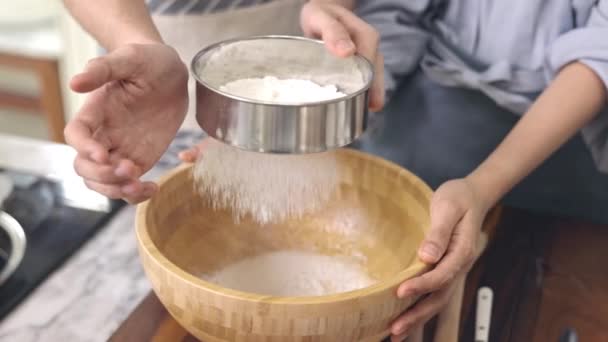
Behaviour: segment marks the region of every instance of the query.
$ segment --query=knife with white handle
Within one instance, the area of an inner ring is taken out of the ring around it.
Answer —
[[[476,321],[475,338],[475,342],[489,342],[489,336],[491,316],[493,296],[493,291],[487,287],[483,287],[478,290],[477,299]]]

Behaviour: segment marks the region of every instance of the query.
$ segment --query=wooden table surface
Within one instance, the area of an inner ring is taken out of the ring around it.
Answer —
[[[478,261],[468,277],[463,306],[460,341],[474,341],[475,299],[477,289],[481,286],[490,286],[494,291],[494,298],[490,337],[491,342],[556,342],[567,327],[575,329],[581,342],[608,342],[608,241],[608,226],[532,214],[525,211],[507,208],[502,211],[501,217],[486,252]],[[152,292],[135,310],[109,340],[113,342],[153,341],[158,342],[193,342],[197,341],[172,319]],[[430,340],[433,327],[432,322],[427,328],[426,340]]]

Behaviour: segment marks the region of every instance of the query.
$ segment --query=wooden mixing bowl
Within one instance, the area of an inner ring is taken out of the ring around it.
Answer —
[[[415,298],[401,300],[396,297],[396,289],[401,282],[425,271],[426,266],[416,259],[416,251],[429,224],[430,188],[410,172],[383,159],[349,149],[336,151],[340,164],[340,185],[329,205],[313,216],[274,225],[260,226],[246,219],[236,224],[228,211],[215,211],[196,193],[191,174],[191,165],[182,165],[160,180],[160,191],[151,199],[138,207],[136,226],[140,254],[144,268],[155,292],[172,316],[192,334],[205,342],[228,341],[264,342],[309,341],[344,342],[364,341],[377,342],[387,335],[390,322],[414,302]],[[363,268],[379,282],[370,287],[340,294],[312,297],[277,297],[242,292],[225,288],[203,280],[199,276],[248,257],[279,250],[294,250],[318,252],[328,255],[362,256]]]

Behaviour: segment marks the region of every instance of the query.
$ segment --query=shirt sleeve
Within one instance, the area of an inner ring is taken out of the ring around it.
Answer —
[[[592,7],[590,11],[586,11],[586,21],[577,22],[577,28],[562,35],[556,40],[549,51],[547,58],[549,79],[554,78],[561,68],[570,63],[576,61],[583,63],[594,71],[603,81],[608,92],[608,0],[599,0]],[[599,170],[608,174],[608,106],[606,106],[593,122],[582,130],[582,135],[589,147]]]
[[[575,61],[579,61],[585,64],[595,71],[602,79],[608,88],[608,0],[601,0],[597,2],[589,13],[586,23],[580,23],[576,29],[569,31],[558,38],[549,50],[548,58],[549,70],[552,77],[565,65]]]
[[[418,25],[422,16],[430,5],[431,0],[359,0],[357,4],[357,13],[360,17],[379,31],[381,39],[379,49],[385,60],[385,85],[388,99],[390,97],[402,78],[417,68],[424,52],[429,39],[429,34]]]

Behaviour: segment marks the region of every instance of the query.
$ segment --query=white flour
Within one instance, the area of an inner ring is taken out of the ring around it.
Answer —
[[[207,280],[227,288],[259,294],[278,296],[317,296],[350,291],[363,288],[372,285],[375,281],[369,277],[360,265],[353,260],[345,257],[332,257],[315,253],[292,251],[278,251],[243,260],[228,266],[211,275],[202,276]]]
[[[288,218],[297,218],[321,208],[331,196],[338,183],[337,160],[332,152],[309,154],[279,154],[248,152],[214,140],[208,144],[197,161],[194,170],[195,181],[200,192],[207,195],[215,209],[227,208],[232,211],[236,220],[249,215],[258,223],[278,222]],[[345,95],[331,85],[323,87],[310,81],[293,79],[282,80],[272,77],[244,79],[228,83],[220,89],[232,94],[263,101],[286,103],[297,103],[325,100]]]
[[[255,78],[243,79],[227,83],[219,89],[234,95],[254,100],[279,103],[283,104],[302,103],[329,100],[345,96],[345,94],[338,91],[337,86],[331,85],[321,86],[308,80],[294,79],[280,79],[271,76],[267,76],[263,78]]]
[[[208,144],[196,163],[194,170],[195,181],[200,192],[206,195],[214,209],[230,209],[236,221],[248,215],[256,222],[263,224],[282,221],[288,218],[297,218],[320,209],[329,199],[338,183],[337,160],[332,152],[303,155],[270,154],[244,151],[214,140]]]

